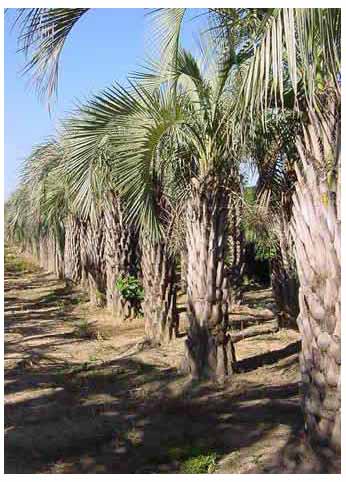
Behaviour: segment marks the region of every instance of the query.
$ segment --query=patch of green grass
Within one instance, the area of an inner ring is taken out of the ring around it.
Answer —
[[[217,454],[213,452],[208,454],[203,454],[192,456],[184,461],[181,465],[181,472],[187,474],[199,474],[212,473],[215,471],[216,465]]]
[[[217,454],[206,447],[186,445],[187,446],[170,447],[166,453],[171,461],[178,461],[180,464],[180,472],[188,474],[198,474],[211,473],[215,470],[216,466]]]
[[[33,272],[35,269],[35,265],[32,263],[26,260],[17,258],[15,255],[9,253],[5,255],[5,272],[12,272],[16,273]]]
[[[84,302],[86,300],[81,299],[83,298],[77,297],[75,297],[70,299],[70,303],[73,305],[78,305]]]

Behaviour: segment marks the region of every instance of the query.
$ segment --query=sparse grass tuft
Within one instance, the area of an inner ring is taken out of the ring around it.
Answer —
[[[17,258],[14,254],[10,253],[5,253],[5,263],[4,269],[5,267],[5,272],[19,273],[23,274],[24,273],[30,273],[36,270],[36,268],[34,264],[26,260]]]
[[[197,474],[214,473],[216,466],[216,461],[217,455],[213,452],[208,454],[203,454],[192,456],[184,461],[181,466],[181,472],[187,474]]]
[[[178,461],[180,465],[180,472],[182,473],[201,474],[214,472],[216,465],[217,454],[205,447],[199,447],[187,445],[187,446],[172,447],[168,450],[167,455],[171,461]]]

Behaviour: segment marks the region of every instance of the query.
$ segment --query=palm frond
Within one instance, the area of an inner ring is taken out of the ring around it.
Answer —
[[[75,8],[31,8],[27,9],[18,9],[16,21],[20,27],[19,46],[29,59],[23,72],[32,74],[31,80],[33,81],[40,99],[46,96],[50,97],[56,92],[58,79],[60,57],[66,40],[74,26],[89,9]]]

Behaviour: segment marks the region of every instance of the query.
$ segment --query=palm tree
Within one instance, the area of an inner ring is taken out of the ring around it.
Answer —
[[[296,139],[299,157],[296,167],[297,182],[293,201],[292,232],[300,287],[299,294],[299,304],[300,312],[297,320],[302,336],[301,368],[304,394],[304,411],[308,432],[312,441],[340,452],[340,220],[340,37],[341,15],[340,9],[278,9],[268,14],[256,40],[253,57],[249,60],[239,104],[244,112],[263,114],[270,103],[284,107],[284,87],[288,81],[293,95],[295,109],[302,112],[303,134]]]
[[[58,276],[62,277],[63,261],[64,239],[64,228],[60,220],[63,215],[64,211],[59,200],[61,184],[55,180],[55,171],[62,158],[62,149],[58,142],[53,139],[35,148],[24,164],[22,175],[22,183],[26,188],[29,193],[28,200],[28,204],[31,210],[32,219],[36,221],[36,227],[38,235],[38,241],[39,245],[38,254],[41,266],[50,271],[55,272]]]
[[[169,341],[177,332],[178,317],[176,307],[176,291],[174,259],[167,245],[167,237],[171,223],[172,176],[163,171],[158,170],[156,176],[151,176],[150,172],[145,173],[144,180],[153,184],[156,193],[150,193],[150,199],[143,199],[148,192],[134,191],[131,175],[126,175],[122,165],[124,161],[130,163],[139,173],[142,160],[139,153],[134,150],[135,140],[146,134],[156,108],[158,116],[167,114],[167,106],[160,106],[157,97],[148,93],[147,99],[132,88],[132,93],[123,88],[115,86],[101,93],[81,108],[80,119],[76,118],[66,124],[66,133],[65,137],[69,153],[65,168],[70,174],[77,204],[84,211],[88,211],[90,193],[95,189],[104,200],[106,223],[107,280],[108,291],[112,290],[114,303],[114,286],[123,278],[136,273],[129,270],[133,255],[132,247],[135,233],[139,227],[149,229],[149,235],[142,229],[139,236],[144,289],[143,309],[146,322],[146,336],[153,342]],[[150,239],[156,227],[152,209],[157,212],[162,236],[158,239]],[[163,192],[163,188],[170,183],[170,200]],[[156,164],[163,169],[164,165],[162,160]],[[124,310],[127,306],[117,306],[117,310]],[[98,186],[93,185],[91,178],[98,182]],[[129,298],[128,302],[135,304],[136,300]],[[133,127],[129,145],[129,133]],[[151,135],[158,135],[154,129]],[[106,174],[106,180],[99,179]]]
[[[270,262],[272,291],[278,309],[277,314],[280,325],[296,327],[296,319],[299,311],[298,302],[298,284],[293,247],[294,240],[290,234],[289,226],[292,215],[292,197],[296,180],[294,165],[298,158],[295,140],[300,125],[297,116],[288,108],[284,113],[267,112],[265,130],[261,122],[256,127],[252,143],[251,154],[257,167],[259,176],[256,189],[256,200],[258,205],[255,211],[254,228],[264,231],[261,238],[267,246]],[[257,233],[260,238],[262,233]],[[251,230],[251,220],[249,226]],[[256,240],[256,235],[252,238]]]
[[[298,325],[302,334],[303,344],[301,365],[304,388],[304,411],[310,437],[340,452],[340,193],[340,36],[341,14],[339,9],[303,9],[215,9],[216,27],[213,32],[231,45],[234,38],[242,39],[243,81],[241,93],[238,97],[238,106],[243,115],[243,135],[251,126],[251,119],[259,116],[264,124],[267,108],[285,108],[285,91],[288,84],[295,109],[302,112],[304,135],[298,138],[299,160],[296,165],[297,176],[296,193],[293,197],[292,233],[295,243],[295,251],[300,287]],[[191,256],[188,277],[191,326],[189,340],[189,365],[194,373],[210,372],[210,367],[220,366],[218,352],[227,346],[219,314],[221,303],[213,304],[215,292],[222,301],[224,287],[220,282],[220,274],[214,286],[214,268],[202,268],[202,284],[195,283],[193,267],[198,269],[209,257],[201,252],[194,240],[199,238],[203,247],[218,233],[212,220],[223,221],[223,208],[229,201],[220,184],[223,156],[222,147],[227,146],[222,132],[220,146],[215,143],[210,131],[197,122],[200,136],[192,129],[189,134],[199,172],[192,184],[187,210],[188,225],[187,234],[188,252]],[[65,9],[47,14],[47,10],[31,9],[24,19],[24,46],[29,48],[39,39],[37,50],[29,67],[38,68],[39,78],[53,66],[49,77],[55,80],[60,52],[67,34],[84,11],[64,18]],[[171,9],[164,11],[166,25],[161,28],[163,51],[167,59],[163,66],[181,62],[178,52],[180,29],[185,9]],[[195,72],[188,72],[198,102],[208,99],[208,90]],[[222,257],[225,235],[222,231],[215,253]],[[210,313],[216,311],[217,329],[211,329]],[[42,35],[47,25],[55,25],[51,35]],[[208,280],[211,292],[206,303],[205,293]],[[316,258],[316,253],[326,252],[328,256]],[[208,348],[193,351],[193,346]],[[224,273],[220,261],[218,273]],[[210,209],[206,204],[206,198],[211,202]],[[204,104],[201,112],[208,112]],[[188,121],[184,121],[183,126],[190,126]],[[195,322],[196,317],[204,323]],[[211,118],[216,119],[218,111]],[[220,345],[214,341],[220,338]]]
[[[96,114],[92,110],[96,101],[92,100],[89,105],[81,105],[73,116],[65,121],[62,136],[67,154],[64,161],[63,170],[68,179],[71,191],[71,204],[79,215],[82,223],[81,227],[84,238],[82,246],[83,265],[87,268],[83,278],[89,278],[88,284],[91,291],[91,296],[94,300],[97,293],[104,293],[107,305],[117,321],[121,321],[135,316],[138,308],[136,300],[126,299],[116,288],[117,280],[130,275],[134,277],[137,273],[136,261],[137,239],[135,231],[126,221],[124,217],[124,208],[116,189],[112,172],[113,155],[109,152],[107,136],[105,128],[127,109],[126,105],[118,105],[111,109],[106,101]],[[96,236],[102,218],[102,237]],[[98,243],[93,242],[97,239]]]
[[[226,125],[233,105],[229,100],[232,87],[231,78],[235,67],[234,58],[222,55],[209,66],[209,72],[203,76],[197,62],[188,52],[180,51],[176,63],[158,76],[160,82],[167,74],[167,81],[172,80],[172,87],[161,88],[152,92],[142,85],[135,86],[135,94],[128,92],[117,92],[121,100],[130,99],[137,107],[126,117],[119,118],[117,130],[110,134],[117,158],[117,174],[123,195],[132,206],[131,211],[154,235],[160,228],[156,221],[153,189],[155,176],[151,173],[157,171],[163,161],[161,153],[167,139],[174,144],[175,154],[168,156],[166,163],[176,163],[178,158],[189,165],[185,210],[186,242],[188,263],[187,278],[189,328],[184,367],[194,377],[211,377],[221,379],[232,371],[232,351],[227,334],[228,296],[228,280],[226,275],[224,259],[227,246],[228,218],[228,207],[231,188],[237,183],[237,179],[229,175],[231,167],[236,172],[237,161],[228,141]],[[143,74],[141,78],[144,85],[155,85],[155,75]]]

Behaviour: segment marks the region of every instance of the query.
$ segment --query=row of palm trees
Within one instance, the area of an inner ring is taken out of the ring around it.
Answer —
[[[312,440],[340,452],[340,51],[340,11],[336,9],[218,9],[206,11],[212,26],[199,59],[180,47],[180,35],[185,9],[165,9],[153,12],[161,45],[162,58],[131,78],[127,85],[116,84],[92,97],[65,120],[57,138],[35,148],[24,165],[22,183],[7,205],[8,234],[38,256],[42,265],[66,279],[89,288],[91,302],[97,305],[107,304],[119,321],[136,315],[142,304],[147,338],[154,343],[168,343],[178,332],[178,315],[176,303],[178,279],[183,279],[187,289],[188,334],[182,367],[194,377],[222,380],[232,373],[234,358],[228,330],[228,313],[240,284],[244,227],[251,220],[252,236],[274,239],[275,253],[271,262],[273,287],[281,316],[296,319],[302,336],[301,365],[306,426]],[[29,65],[47,93],[54,91],[59,55],[67,35],[86,9],[30,9],[19,13],[24,46],[32,56]],[[256,165],[259,173],[255,206],[246,201],[241,173],[243,164]],[[139,288],[136,279],[141,279],[145,294]]]

